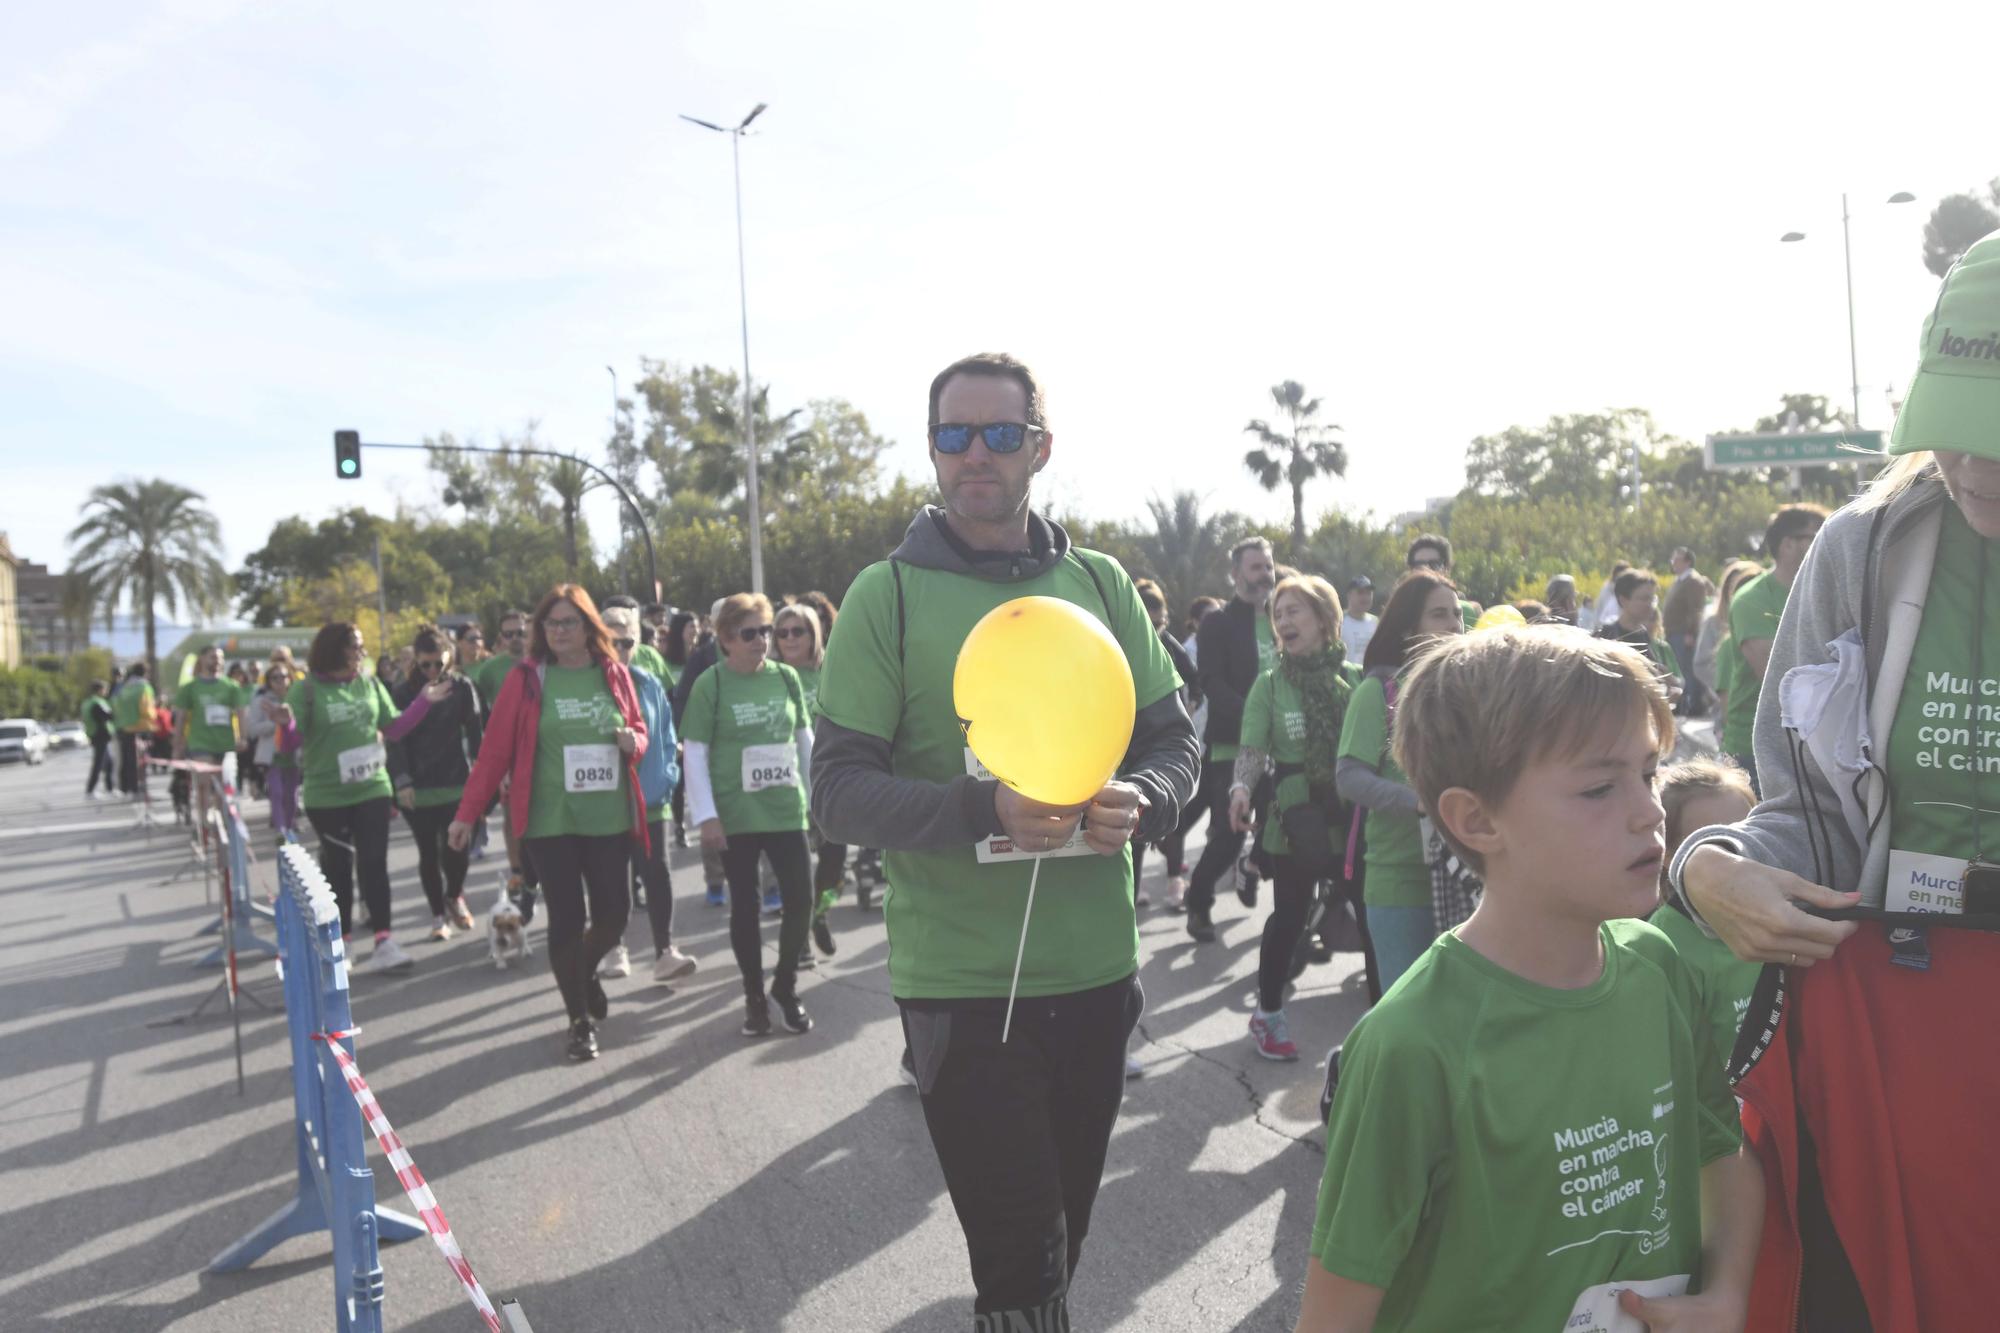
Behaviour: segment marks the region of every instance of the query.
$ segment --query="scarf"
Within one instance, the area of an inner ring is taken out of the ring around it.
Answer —
[[[1345,659],[1344,648],[1337,640],[1310,656],[1281,653],[1278,670],[1301,695],[1308,739],[1303,767],[1310,787],[1334,787],[1338,745],[1350,690],[1339,673]]]

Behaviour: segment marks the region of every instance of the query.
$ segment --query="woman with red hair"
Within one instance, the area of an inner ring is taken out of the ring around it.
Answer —
[[[549,959],[569,1018],[568,1059],[589,1061],[598,1054],[596,1023],[606,1019],[609,1001],[595,974],[600,961],[621,940],[631,908],[626,875],[633,840],[645,847],[648,834],[636,764],[648,737],[631,675],[612,648],[611,637],[588,593],[574,584],[560,584],[544,597],[531,616],[528,651],[501,683],[474,768],[447,836],[454,850],[467,846],[472,825],[490,805],[504,777],[510,777],[506,817],[538,873],[547,905]]]

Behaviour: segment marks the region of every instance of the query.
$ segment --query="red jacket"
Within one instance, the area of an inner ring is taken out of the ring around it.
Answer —
[[[1863,1295],[1873,1333],[1944,1333],[1995,1327],[1991,1275],[1996,1195],[2000,1195],[2000,1140],[1993,1127],[2000,1100],[2000,1024],[1992,1017],[2000,992],[2000,935],[1944,927],[1929,930],[1930,967],[1922,970],[1896,965],[1880,923],[1866,923],[1827,961],[1788,975],[1793,991],[1771,1046],[1738,1085],[1746,1139],[1764,1168],[1766,1215],[1747,1329],[1785,1333],[1797,1328],[1802,1259],[1797,1216],[1801,1119],[1813,1141],[1827,1208]]]
[[[492,706],[476,762],[468,778],[455,819],[468,824],[484,816],[504,780],[509,779],[507,818],[516,837],[525,836],[529,821],[535,759],[541,713],[541,663],[523,658],[509,671]],[[628,788],[633,803],[632,820],[633,835],[643,849],[651,851],[637,763],[647,747],[648,735],[629,670],[621,662],[605,662],[606,684],[629,729],[637,735],[637,746],[626,759]]]

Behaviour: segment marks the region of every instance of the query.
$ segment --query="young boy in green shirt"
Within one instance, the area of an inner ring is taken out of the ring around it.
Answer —
[[[1663,934],[1638,918],[1656,906],[1664,821],[1654,782],[1661,756],[1672,748],[1673,717],[1649,663],[1628,646],[1548,626],[1443,638],[1420,652],[1399,700],[1394,756],[1453,849],[1484,877],[1485,891],[1472,919],[1438,939],[1346,1041],[1327,1133],[1327,1158],[1298,1330],[1322,1333],[1374,1330],[1562,1330],[1567,1333],[1742,1329],[1762,1218],[1762,1174],[1742,1149],[1736,1107],[1698,1002],[1694,976]]]

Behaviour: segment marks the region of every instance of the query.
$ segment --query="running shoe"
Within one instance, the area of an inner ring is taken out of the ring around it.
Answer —
[[[415,960],[402,949],[392,937],[386,937],[375,944],[368,958],[353,970],[365,973],[378,973],[412,968]]]
[[[899,1080],[905,1085],[913,1089],[919,1088],[919,1081],[914,1066],[912,1055],[906,1043],[901,1056],[898,1067]]]
[[[1320,1118],[1322,1125],[1328,1122],[1339,1079],[1339,1063],[1342,1051],[1342,1045],[1336,1045],[1329,1050],[1326,1065],[1326,1072],[1319,1104]]]
[[[687,833],[684,827],[676,824],[673,839],[675,848],[685,850],[690,846]]]
[[[725,906],[727,901],[725,886],[718,884],[708,884],[706,888],[705,900],[706,904],[712,907]]]
[[[698,965],[696,959],[673,946],[669,946],[657,956],[652,975],[653,982],[663,984],[676,980],[693,972]]]
[[[597,970],[597,976],[601,978],[621,978],[631,975],[631,962],[627,947],[621,943],[615,946],[601,961]]]
[[[1258,900],[1259,878],[1249,857],[1246,855],[1239,858],[1236,864],[1236,895],[1241,903],[1248,909],[1255,909]]]
[[[601,1021],[608,1017],[608,996],[600,982],[595,976],[589,979],[586,997],[586,1008],[591,1018]]]
[[[746,1007],[745,1018],[741,1028],[742,1035],[746,1037],[759,1037],[769,1035],[771,1031],[771,1024],[767,1003],[761,990],[755,996],[746,996]]]
[[[571,1062],[584,1062],[596,1059],[599,1052],[594,1026],[589,1019],[576,1019],[570,1025],[565,1055]]]
[[[782,1021],[787,1030],[795,1034],[804,1034],[812,1029],[813,1023],[795,990],[773,985],[770,998],[779,1008]]]
[[[1210,911],[1206,908],[1192,907],[1187,909],[1187,917],[1186,930],[1189,936],[1197,942],[1213,942],[1216,938],[1216,930],[1212,923]]]
[[[1162,905],[1167,912],[1178,915],[1185,910],[1185,898],[1187,890],[1187,879],[1185,875],[1176,874],[1169,877],[1165,897]]]
[[[795,971],[815,971],[817,964],[810,942],[802,943],[795,965]]]
[[[469,931],[475,928],[475,919],[462,894],[452,900],[450,913],[453,925],[459,930]]]
[[[452,926],[443,915],[434,918],[434,923],[428,937],[430,941],[439,942],[449,940],[455,932]]]
[[[1134,1056],[1128,1052],[1125,1058],[1125,1076],[1128,1081],[1144,1077],[1144,1068]]]
[[[776,886],[765,888],[762,901],[762,910],[764,915],[769,916],[781,915],[783,908],[783,904],[780,890]]]
[[[1269,1014],[1254,1010],[1249,1021],[1249,1033],[1261,1056],[1272,1061],[1295,1061],[1298,1057],[1297,1047],[1290,1038],[1286,1013],[1281,1009]]]
[[[813,942],[821,952],[830,957],[837,953],[837,944],[826,915],[823,911],[812,919],[811,934]]]

